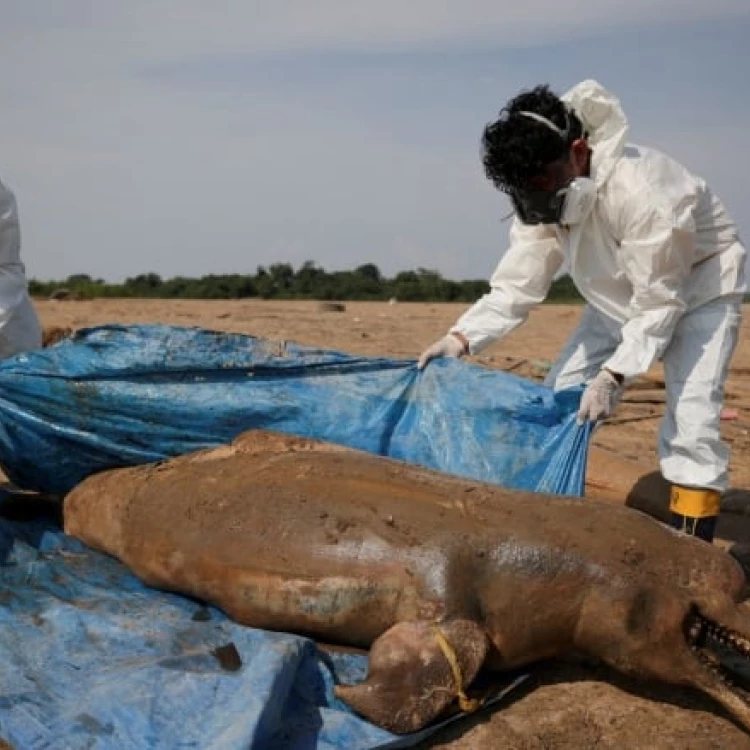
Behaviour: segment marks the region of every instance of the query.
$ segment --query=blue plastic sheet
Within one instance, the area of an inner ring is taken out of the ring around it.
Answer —
[[[575,426],[574,415],[581,391],[558,393],[515,376],[454,361],[437,361],[419,374],[413,361],[367,358],[238,335],[159,326],[106,327],[81,331],[72,340],[0,363],[0,460],[9,477],[20,487],[61,494],[94,471],[157,460],[226,442],[247,429],[264,428],[326,440],[459,475],[512,487],[582,495],[589,430]],[[20,749],[216,748],[222,750],[369,750],[412,746],[434,730],[398,738],[356,717],[332,695],[333,680],[356,681],[365,674],[366,657],[351,655],[324,656],[308,639],[240,627],[217,611],[186,598],[147,589],[119,563],[68,538],[52,522],[12,522],[0,519],[0,736]],[[215,652],[231,643],[241,659],[234,670],[223,667]]]
[[[179,596],[148,589],[116,561],[67,537],[49,522],[11,522],[0,518],[0,737],[19,750],[174,750],[181,747],[202,750],[366,750],[411,747],[434,732],[440,725],[406,736],[395,736],[355,716],[332,695],[334,681],[353,682],[364,678],[367,658],[359,655],[322,653],[309,639],[255,630],[232,623],[220,611]],[[216,649],[231,650],[232,643],[240,662],[217,658]],[[507,680],[506,692],[519,684],[523,676]]]
[[[583,493],[589,428],[576,426],[574,413],[580,398],[579,388],[559,393],[513,375],[452,360],[438,360],[419,373],[413,360],[362,357],[242,335],[164,326],[107,326],[85,330],[53,347],[0,362],[0,461],[11,480],[20,487],[61,494],[95,471],[158,460],[227,442],[245,429],[264,428],[328,441],[454,474],[515,488],[576,495]]]

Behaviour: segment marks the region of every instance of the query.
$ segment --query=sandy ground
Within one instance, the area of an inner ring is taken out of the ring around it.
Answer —
[[[687,691],[630,683],[602,669],[576,663],[544,665],[535,671],[532,681],[505,706],[479,715],[422,747],[519,749],[586,748],[705,748],[750,749],[750,737],[735,726],[713,703]],[[96,300],[92,301],[37,301],[44,325],[76,328],[107,323],[165,323],[247,333],[363,354],[413,357],[447,329],[465,305],[358,303],[347,303],[343,312],[326,312],[315,302],[229,301]],[[750,429],[750,315],[744,325],[728,383],[725,406],[737,412],[736,418],[724,422],[724,437],[733,449],[730,475],[733,491],[726,499],[733,542],[750,543]],[[657,366],[629,390],[614,418],[596,432],[593,444],[615,457],[625,457],[647,473],[656,470],[656,435],[665,404],[661,368]],[[579,318],[581,308],[574,306],[544,306],[533,313],[529,323],[477,358],[481,364],[540,380]]]

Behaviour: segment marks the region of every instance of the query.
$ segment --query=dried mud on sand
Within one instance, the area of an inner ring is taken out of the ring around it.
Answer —
[[[555,663],[536,668],[532,679],[504,704],[490,712],[483,712],[423,744],[422,748],[525,750],[564,748],[667,748],[750,750],[750,738],[710,701],[689,691],[626,681],[601,668],[575,663]],[[103,324],[163,323],[238,332],[373,356],[416,357],[423,347],[442,334],[466,306],[453,304],[377,303],[345,303],[345,311],[323,310],[317,302],[124,300],[60,301],[36,301],[44,326],[78,328]],[[656,471],[656,435],[664,404],[663,373],[658,365],[628,391],[614,418],[597,431],[593,442],[604,465],[626,459],[629,463],[628,477],[600,476],[604,492],[614,499],[634,474]],[[728,382],[725,406],[737,411],[736,418],[723,423],[724,437],[733,449],[730,476],[733,489],[727,496],[720,529],[723,544],[750,544],[750,310],[746,307],[741,337]],[[578,320],[582,307],[550,305],[535,310],[527,324],[474,360],[481,364],[540,380]],[[634,499],[631,504],[644,506],[657,515],[664,510],[662,501],[654,505]]]

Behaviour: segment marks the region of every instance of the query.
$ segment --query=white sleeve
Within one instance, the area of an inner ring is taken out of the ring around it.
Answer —
[[[510,234],[510,246],[498,265],[490,281],[491,290],[481,298],[465,313],[458,320],[451,330],[462,334],[469,342],[469,351],[474,355],[527,320],[530,310],[544,300],[563,259],[554,227],[546,225],[525,225],[515,218]]]
[[[676,325],[686,309],[683,287],[691,272],[695,251],[695,233],[694,210],[697,199],[695,190],[687,190],[676,199],[665,190],[648,189],[631,190],[622,213],[622,237],[620,249],[622,267],[633,288],[629,309],[629,318],[622,328],[622,341],[604,367],[627,378],[635,377],[646,372],[663,353],[670,342]]]

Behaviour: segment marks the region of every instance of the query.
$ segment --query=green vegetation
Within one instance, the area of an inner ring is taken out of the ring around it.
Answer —
[[[296,270],[289,263],[277,263],[267,267],[260,266],[254,275],[229,274],[204,276],[200,278],[176,277],[164,280],[156,273],[142,274],[128,279],[122,284],[112,284],[85,274],[75,274],[62,281],[29,281],[29,290],[34,297],[66,296],[79,299],[106,297],[198,299],[240,299],[245,298],[329,300],[389,300],[431,302],[472,302],[489,290],[487,280],[452,281],[444,278],[438,272],[422,268],[400,272],[392,278],[385,278],[376,265],[369,263],[350,271],[328,272],[310,260]],[[571,280],[567,276],[554,283],[548,299],[557,302],[577,302],[581,300]]]

